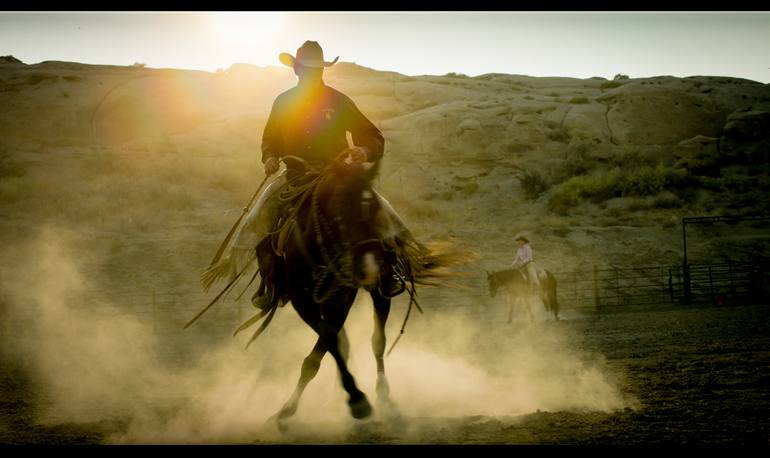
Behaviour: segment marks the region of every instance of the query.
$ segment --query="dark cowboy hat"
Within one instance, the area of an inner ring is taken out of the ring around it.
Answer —
[[[296,58],[288,53],[280,53],[279,58],[280,62],[289,67],[293,67],[297,64],[306,67],[320,68],[329,67],[335,64],[339,58],[339,56],[335,58],[332,62],[328,62],[324,61],[322,48],[316,41],[307,41],[296,51]]]
[[[523,241],[525,243],[529,243],[529,240],[525,237],[522,235],[521,235],[514,240],[519,241],[519,240]]]

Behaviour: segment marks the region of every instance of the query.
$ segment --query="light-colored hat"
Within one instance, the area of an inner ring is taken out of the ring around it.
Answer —
[[[329,67],[335,64],[339,58],[339,55],[331,62],[324,61],[322,48],[316,41],[307,41],[296,51],[296,58],[288,53],[280,53],[279,58],[280,62],[289,67],[294,67],[296,63],[305,67],[320,68]]]

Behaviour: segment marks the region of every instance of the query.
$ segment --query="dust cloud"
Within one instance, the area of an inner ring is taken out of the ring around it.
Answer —
[[[551,321],[505,325],[486,318],[476,305],[444,309],[424,301],[425,314],[413,313],[403,337],[385,362],[392,395],[401,416],[387,417],[379,413],[375,392],[376,370],[371,352],[372,312],[370,299],[361,293],[345,325],[351,345],[350,369],[376,409],[372,418],[361,422],[351,419],[332,358],[324,358],[317,378],[309,385],[288,430],[280,433],[269,420],[293,391],[303,359],[315,343],[315,336],[289,306],[280,310],[267,332],[246,351],[247,331],[234,338],[225,331],[213,337],[207,328],[196,325],[183,332],[186,339],[198,334],[212,343],[192,359],[172,365],[161,357],[183,344],[182,333],[163,332],[131,311],[119,308],[105,291],[100,297],[90,292],[97,288],[83,267],[86,256],[92,264],[97,253],[76,252],[67,234],[50,228],[12,249],[17,266],[1,279],[6,305],[5,353],[26,363],[36,395],[39,423],[114,421],[120,426],[104,439],[111,443],[330,443],[354,440],[361,425],[368,425],[380,432],[371,441],[424,442],[416,422],[425,420],[434,424],[474,415],[515,417],[533,412],[574,410],[608,412],[633,406],[635,401],[622,391],[619,376],[609,369],[602,356],[574,346],[567,327]],[[387,328],[388,348],[398,333],[406,308],[407,298],[396,298]]]

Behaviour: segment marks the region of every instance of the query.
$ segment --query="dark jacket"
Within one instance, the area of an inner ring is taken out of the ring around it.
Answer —
[[[384,139],[381,133],[359,110],[351,99],[337,90],[323,84],[317,88],[310,90],[297,86],[281,94],[276,98],[264,131],[262,142],[262,163],[271,157],[280,158],[287,155],[292,155],[300,157],[315,165],[324,165],[329,163],[343,150],[348,147],[346,132],[351,132],[353,144],[368,148],[370,161],[376,161],[381,158],[384,148]]]

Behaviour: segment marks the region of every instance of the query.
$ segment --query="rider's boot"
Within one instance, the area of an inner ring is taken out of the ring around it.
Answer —
[[[275,281],[276,259],[272,252],[267,251],[263,251],[258,255],[261,280],[260,286],[251,299],[253,306],[262,310],[268,309],[274,303],[275,295]]]

